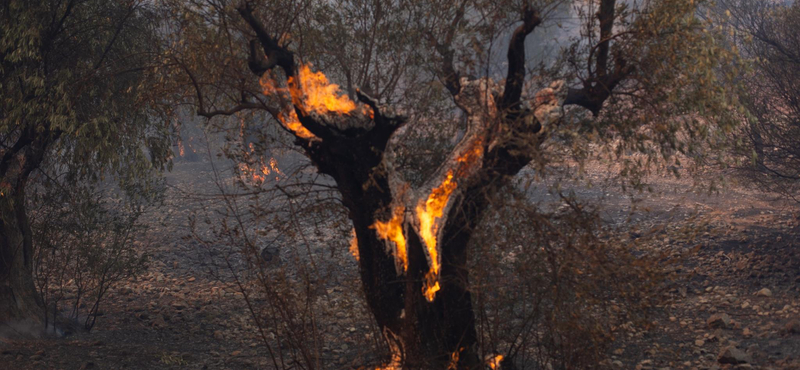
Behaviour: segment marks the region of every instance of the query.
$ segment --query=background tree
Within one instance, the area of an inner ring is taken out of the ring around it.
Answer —
[[[729,129],[730,100],[713,66],[733,62],[734,56],[715,46],[715,35],[695,16],[703,2],[670,0],[632,4],[603,0],[573,3],[580,27],[566,34],[574,40],[558,62],[539,67],[534,78],[526,54],[526,40],[567,2],[470,1],[418,2],[353,1],[340,7],[323,2],[211,2],[178,7],[184,11],[172,23],[182,41],[173,43],[170,57],[184,74],[174,82],[193,97],[200,116],[215,117],[260,110],[288,131],[317,169],[332,179],[355,230],[361,278],[367,303],[393,354],[393,366],[408,368],[475,368],[484,362],[478,350],[468,261],[470,240],[495,196],[530,163],[540,173],[556,147],[566,140],[575,143],[614,139],[608,150],[618,155],[632,149],[645,153],[644,160],[625,163],[624,171],[641,173],[652,159],[676,161],[675,153],[695,153],[715,131],[703,116],[714,117],[714,128]],[[455,127],[455,143],[428,157],[439,159],[426,169],[400,166],[404,147],[437,121]],[[443,105],[446,115],[430,115],[420,95]],[[593,117],[574,119],[568,106],[583,108]],[[340,76],[347,84],[341,93],[327,79]],[[366,27],[372,34],[359,33],[362,23],[386,27]],[[327,73],[327,77],[310,69],[310,62]],[[498,52],[506,64],[497,69]]]
[[[79,0],[34,2],[7,0],[0,2],[0,133],[0,215],[0,324],[4,325],[26,320],[42,322],[44,312],[33,282],[34,248],[26,201],[27,190],[35,183],[35,172],[48,158],[60,174],[69,174],[66,184],[82,181],[97,181],[110,174],[123,181],[147,174],[165,164],[169,147],[167,126],[157,117],[148,85],[157,81],[145,77],[147,69],[154,61],[154,46],[158,46],[156,29],[143,2]]]
[[[727,20],[734,30],[732,41],[753,64],[751,71],[743,77],[742,103],[747,107],[748,113],[744,118],[748,123],[742,127],[745,133],[744,170],[747,177],[768,191],[775,191],[797,201],[800,182],[800,94],[798,89],[800,81],[800,38],[800,6],[796,3],[744,1],[721,1],[720,9],[727,12]]]

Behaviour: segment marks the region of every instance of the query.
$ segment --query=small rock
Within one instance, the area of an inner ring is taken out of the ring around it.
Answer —
[[[187,282],[193,282],[197,279],[195,277],[191,277],[187,279]]]
[[[748,363],[752,361],[749,355],[744,352],[733,346],[730,346],[723,349],[720,353],[718,357],[718,362],[722,364],[734,364],[732,365]]]
[[[242,351],[238,350],[234,351],[229,355],[236,357],[234,356],[238,356],[241,355]]]
[[[753,333],[752,332],[749,328],[745,328],[742,333],[742,334],[744,337],[748,337],[752,336]]]
[[[757,296],[764,297],[771,297],[772,295],[772,294],[771,290],[767,288],[763,288],[756,293]]]
[[[731,320],[729,315],[724,313],[720,314],[715,314],[710,317],[707,321],[708,327],[713,329],[720,328],[724,329],[729,328],[731,324]]]
[[[696,346],[700,347],[704,345],[705,343],[705,341],[703,340],[697,340],[694,342]]]

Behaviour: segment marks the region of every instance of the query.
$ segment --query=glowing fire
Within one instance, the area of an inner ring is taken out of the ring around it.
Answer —
[[[313,72],[308,65],[303,65],[299,67],[298,75],[300,82],[299,87],[293,76],[288,78],[288,84],[292,94],[293,101],[297,105],[320,114],[334,113],[343,114],[348,114],[356,109],[356,104],[345,95],[341,94],[339,85],[330,83],[325,75],[321,72]],[[302,96],[302,104],[298,99]]]
[[[283,174],[277,166],[277,162],[274,158],[270,158],[269,165],[265,164],[261,164],[259,168],[255,169],[251,166],[245,163],[239,163],[238,167],[241,174],[255,183],[259,184],[264,182],[270,174],[274,174],[277,181]]]
[[[305,139],[309,139],[314,137],[314,135],[300,123],[296,113],[294,110],[290,110],[287,114],[282,113],[284,112],[279,113],[278,117],[282,124],[298,136]]]
[[[305,139],[310,139],[315,136],[301,124],[295,110],[286,102],[287,96],[290,95],[289,89],[277,87],[271,71],[267,71],[259,80],[259,82],[265,95],[273,95],[277,96],[283,106],[283,111],[279,112],[277,118],[284,126],[298,136]]]
[[[358,241],[355,229],[352,229],[352,235],[349,246],[349,251],[358,262],[359,260]]]
[[[399,351],[392,350],[392,354],[390,363],[386,365],[382,366],[376,368],[376,370],[402,370],[401,356],[399,352]]]
[[[182,140],[178,139],[178,142],[177,142],[179,150],[179,156],[182,157],[185,155],[185,149]]]
[[[487,361],[487,365],[493,370],[497,370],[501,368],[501,361],[503,360],[504,356],[499,354],[493,357],[492,357]]]
[[[407,253],[405,236],[403,232],[403,226],[405,207],[401,206],[395,206],[393,209],[392,218],[385,222],[377,220],[375,222],[370,228],[375,229],[379,237],[384,240],[390,240],[395,243],[396,249],[395,256],[399,265],[402,265],[402,271],[407,271],[408,267]]]
[[[390,338],[398,339],[387,329],[385,329],[384,334],[386,336],[387,342],[390,348],[391,356],[390,363],[386,365],[382,366],[376,368],[376,370],[402,370],[402,352],[399,343]]]
[[[458,362],[460,357],[460,353],[465,349],[463,347],[456,351],[451,354],[451,358],[447,368],[447,370],[456,370],[458,367]]]
[[[245,178],[249,179],[257,184],[263,183],[269,175],[274,175],[276,181],[280,179],[280,176],[285,175],[280,171],[277,160],[274,158],[270,158],[266,164],[263,158],[259,159],[256,166],[252,166],[247,163],[250,159],[255,151],[254,144],[250,142],[249,147],[249,151],[244,151],[244,160],[238,164],[239,173]]]
[[[287,80],[288,88],[277,87],[272,71],[266,72],[259,80],[264,94],[277,96],[282,106],[282,110],[277,117],[284,126],[301,138],[309,139],[315,136],[301,124],[294,107],[300,109],[302,113],[313,112],[324,115],[332,113],[341,114],[349,114],[356,109],[356,103],[341,93],[339,85],[330,83],[325,75],[321,72],[313,72],[308,64],[299,67],[297,78],[290,76]],[[362,110],[364,114],[368,114],[372,119],[374,115],[371,109],[365,106]],[[293,107],[287,102],[291,100]]]
[[[457,187],[456,176],[461,177],[465,176],[473,163],[476,163],[483,153],[482,140],[475,140],[464,154],[457,158],[458,167],[448,171],[444,181],[437,187],[433,189],[427,199],[419,203],[415,210],[420,224],[420,235],[425,243],[430,259],[430,268],[425,277],[425,285],[423,289],[423,294],[429,302],[432,302],[440,288],[438,280],[440,267],[440,257],[437,249],[439,225],[438,221],[443,215],[446,206],[453,192]]]
[[[440,186],[434,189],[426,201],[417,205],[416,210],[420,224],[420,235],[425,243],[430,257],[430,268],[425,277],[425,286],[423,289],[423,293],[428,301],[433,301],[436,293],[440,288],[438,281],[438,276],[440,268],[440,262],[437,247],[437,236],[438,226],[436,223],[437,219],[441,218],[445,207],[450,196],[455,189],[457,185],[453,178],[453,171],[449,171],[445,180]]]

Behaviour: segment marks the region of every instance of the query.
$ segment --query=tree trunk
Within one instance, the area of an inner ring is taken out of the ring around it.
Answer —
[[[468,262],[468,244],[488,204],[488,198],[533,159],[547,127],[560,119],[567,90],[562,80],[536,93],[533,106],[524,107],[521,98],[525,76],[524,38],[541,22],[538,12],[525,3],[522,24],[515,30],[508,52],[509,68],[504,91],[488,77],[473,81],[458,78],[450,58],[445,57],[446,87],[467,117],[467,129],[461,141],[432,177],[421,188],[411,189],[394,169],[390,157],[386,156],[389,140],[406,119],[357,90],[356,95],[364,107],[348,101],[333,107],[320,108],[307,99],[302,73],[304,67],[296,64],[294,53],[279,44],[254,15],[249,3],[244,1],[237,10],[253,32],[264,53],[255,51],[256,41],[252,42],[248,65],[269,94],[276,94],[282,109],[266,109],[295,136],[297,145],[302,148],[320,172],[334,178],[355,230],[359,256],[359,269],[367,303],[392,352],[391,364],[386,369],[482,369],[484,361],[480,357],[469,283]],[[281,89],[263,72],[279,66],[286,74],[288,87]],[[202,115],[214,115],[202,110],[202,94],[198,91]],[[343,99],[337,96],[325,96],[336,103]]]
[[[33,249],[31,232],[25,208],[25,195],[24,180],[18,179],[13,187],[5,187],[0,202],[0,211],[2,215],[0,222],[0,334],[27,335],[23,330],[42,330],[42,303],[34,284],[33,277]]]
[[[45,124],[43,131],[37,133],[35,125],[31,125],[24,130],[14,146],[4,152],[0,161],[0,335],[28,336],[44,330],[43,323],[43,303],[36,289],[33,278],[33,239],[26,209],[26,188],[30,174],[41,165],[48,146],[58,138],[61,134],[51,132]]]

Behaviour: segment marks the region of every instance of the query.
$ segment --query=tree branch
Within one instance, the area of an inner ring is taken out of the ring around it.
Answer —
[[[129,8],[124,17],[120,21],[111,39],[106,46],[101,56],[95,64],[93,69],[98,69],[115,43],[119,35],[123,29],[128,19],[129,19],[136,9],[136,6],[132,4]]]
[[[600,40],[597,46],[598,50],[596,62],[596,75],[601,78],[607,74],[609,51],[610,44],[615,15],[615,4],[616,0],[601,0],[600,7],[597,16],[599,21],[600,35]]]
[[[294,53],[287,49],[280,46],[274,38],[270,36],[263,25],[253,14],[253,10],[248,2],[244,1],[237,9],[240,15],[248,24],[256,34],[257,38],[261,45],[269,61],[263,66],[269,69],[279,65],[283,69],[287,76],[296,76],[296,67],[294,59]],[[254,65],[261,66],[262,62],[260,58],[251,60],[249,64],[258,63]],[[255,49],[251,43],[251,58],[255,58]],[[259,73],[251,67],[251,70],[260,77]]]
[[[519,114],[519,105],[526,72],[525,67],[525,38],[541,23],[541,19],[538,9],[533,9],[527,1],[523,8],[523,24],[518,27],[514,32],[511,38],[507,55],[508,61],[508,68],[505,86],[501,100],[498,108],[502,111],[513,110],[513,112],[509,112],[507,117],[511,120],[516,119]]]
[[[461,89],[460,76],[454,66],[454,53],[451,47],[458,25],[462,20],[466,9],[467,1],[463,1],[457,10],[446,32],[444,42],[439,42],[430,31],[427,35],[429,39],[434,45],[434,47],[442,58],[442,65],[441,65],[443,76],[443,84],[453,96],[457,95]]]

